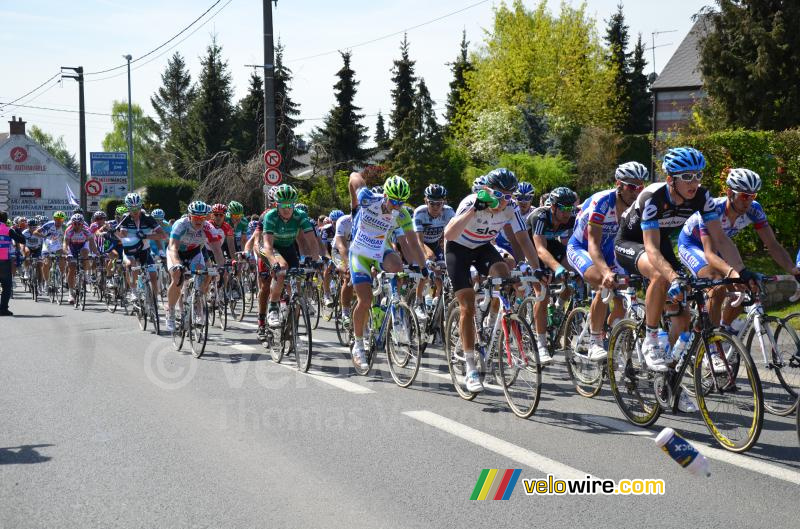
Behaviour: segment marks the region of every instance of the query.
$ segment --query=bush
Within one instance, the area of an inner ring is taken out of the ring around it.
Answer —
[[[584,190],[592,191],[601,189],[610,185],[613,180],[613,175],[618,162],[620,147],[622,140],[620,135],[608,130],[592,126],[588,126],[583,128],[576,144],[576,165],[578,172],[575,186]]]
[[[556,187],[563,186],[574,187],[575,180],[575,165],[561,156],[545,155],[532,155],[525,153],[518,153],[512,154],[506,153],[501,155],[497,166],[468,166],[464,169],[463,178],[470,186],[475,178],[488,172],[496,167],[505,167],[513,171],[519,180],[531,183],[538,194],[549,191]]]
[[[152,207],[159,207],[165,211],[166,218],[179,218],[184,212],[185,205],[192,201],[197,186],[196,182],[174,177],[152,177],[145,183],[146,191],[146,196],[145,201]]]
[[[99,209],[105,212],[109,219],[113,219],[117,207],[124,204],[124,200],[119,198],[109,197],[101,200],[99,204]]]
[[[652,159],[652,148],[651,135],[646,134],[640,135],[627,135],[623,136],[620,146],[620,153],[618,159],[618,163],[624,163],[630,161],[634,161],[644,164],[649,170]]]

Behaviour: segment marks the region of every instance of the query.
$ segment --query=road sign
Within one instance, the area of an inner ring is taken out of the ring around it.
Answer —
[[[90,157],[91,175],[95,177],[100,176],[106,176],[127,177],[128,173],[127,152],[91,152]]]
[[[277,185],[281,183],[282,179],[282,175],[279,169],[272,167],[266,170],[264,174],[264,182],[269,185]]]
[[[91,179],[86,182],[85,186],[85,190],[87,194],[91,196],[96,196],[102,192],[103,186],[99,180]]]
[[[267,150],[264,155],[264,160],[266,165],[271,168],[276,168],[280,166],[282,162],[282,156],[279,151],[273,149],[271,150]]]

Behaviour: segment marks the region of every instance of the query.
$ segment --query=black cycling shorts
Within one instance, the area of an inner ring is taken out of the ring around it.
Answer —
[[[547,239],[547,250],[554,258],[558,263],[562,263],[566,255],[566,246],[560,240],[554,239]]]
[[[617,261],[629,274],[634,273],[634,274],[643,275],[638,268],[638,259],[647,252],[646,251],[643,243],[621,239],[618,233],[614,248],[615,254]],[[671,266],[673,270],[677,272],[683,267],[675,255],[673,245],[670,238],[662,235],[660,242],[660,252]]]
[[[489,268],[495,263],[504,261],[492,244],[485,244],[473,249],[463,246],[456,242],[450,241],[446,243],[445,258],[448,273],[455,292],[472,286],[470,267],[474,266],[480,275],[488,276]]]
[[[292,244],[285,247],[274,247],[275,254],[280,255],[286,262],[289,268],[297,268],[299,265],[299,255],[298,248],[296,244]]]

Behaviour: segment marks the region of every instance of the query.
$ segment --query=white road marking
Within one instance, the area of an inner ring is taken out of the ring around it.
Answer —
[[[402,412],[407,416],[446,432],[519,463],[540,471],[546,474],[552,474],[560,479],[573,479],[582,480],[591,474],[579,470],[526,449],[518,446],[445,417],[426,410]]]
[[[304,374],[314,379],[332,386],[345,391],[356,394],[365,394],[376,393],[371,389],[342,378],[328,375],[321,372],[311,370]],[[277,365],[292,370],[297,371],[296,367],[288,364],[276,364]]]
[[[230,347],[237,350],[246,352],[250,351],[254,351],[257,349],[254,347],[249,345],[243,344],[234,344],[230,346]]]

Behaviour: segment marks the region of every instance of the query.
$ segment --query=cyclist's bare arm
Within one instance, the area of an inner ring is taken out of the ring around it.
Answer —
[[[670,264],[660,252],[660,245],[661,235],[659,229],[643,230],[643,241],[645,249],[650,265],[654,267],[669,283],[678,277],[677,273],[675,272]]]

